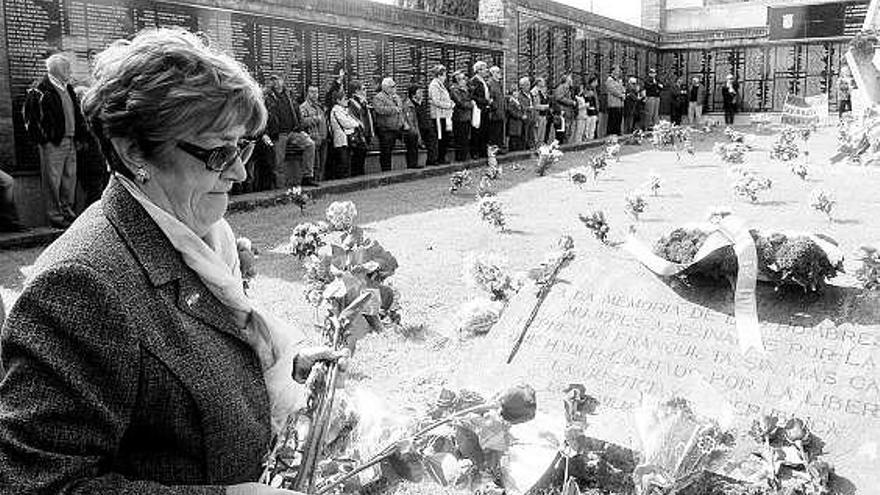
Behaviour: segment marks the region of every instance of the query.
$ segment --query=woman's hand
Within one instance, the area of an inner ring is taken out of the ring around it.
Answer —
[[[226,487],[226,495],[305,495],[300,492],[275,488],[259,483],[244,483]]]
[[[346,368],[347,360],[351,354],[348,349],[343,349],[338,351],[334,351],[326,346],[317,346],[301,349],[294,359],[293,366],[293,379],[299,383],[304,383],[308,376],[313,366],[320,361],[339,361],[340,368],[344,370]]]

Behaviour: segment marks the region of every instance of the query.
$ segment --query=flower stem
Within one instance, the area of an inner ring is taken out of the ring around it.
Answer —
[[[426,426],[409,437],[402,439],[391,444],[368,460],[347,473],[343,476],[322,487],[317,491],[316,495],[322,495],[324,494],[372,466],[390,457],[398,451],[398,446],[405,440],[415,441],[425,434],[456,419],[472,413],[481,413],[492,409],[498,405],[494,403],[483,403],[457,412],[451,415],[436,421]]]

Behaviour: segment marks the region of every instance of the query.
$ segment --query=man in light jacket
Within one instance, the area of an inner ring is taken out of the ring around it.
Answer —
[[[693,76],[691,85],[688,90],[688,119],[690,126],[699,125],[701,118],[703,105],[706,95],[705,89],[701,83],[701,78],[698,76]]]
[[[404,118],[402,101],[396,93],[396,83],[391,77],[385,77],[381,83],[381,91],[373,97],[373,107],[375,131],[379,142],[380,152],[380,163],[382,171],[390,171],[392,166],[391,157],[396,140],[401,138],[401,132],[409,130]]]
[[[620,135],[625,95],[625,89],[621,79],[621,70],[619,66],[615,66],[606,81],[607,106],[608,118],[606,135]]]
[[[567,73],[554,91],[554,102],[564,122],[564,142],[568,142],[571,136],[577,111],[577,104],[572,94],[572,87],[573,79],[571,74]]]
[[[446,86],[447,76],[447,68],[439,63],[432,70],[434,77],[428,87],[428,96],[430,107],[430,115],[436,127],[437,147],[437,158],[436,163],[440,165],[448,163],[446,158],[449,142],[449,138],[453,128],[452,120],[455,104],[451,98]]]

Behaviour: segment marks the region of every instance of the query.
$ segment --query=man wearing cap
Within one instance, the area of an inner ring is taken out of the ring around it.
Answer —
[[[271,75],[267,81],[267,85],[270,89],[264,95],[268,116],[266,132],[274,144],[275,160],[273,168],[273,174],[275,182],[275,188],[283,188],[295,185],[312,186],[318,185],[314,175],[315,143],[304,130],[299,107],[290,93],[285,87],[283,77],[276,75]],[[296,174],[288,172],[286,157],[288,144],[302,150],[301,178]]]

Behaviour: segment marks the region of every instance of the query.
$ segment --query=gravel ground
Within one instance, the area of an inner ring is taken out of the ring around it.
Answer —
[[[391,279],[402,295],[403,330],[367,337],[359,344],[348,383],[371,389],[397,408],[422,409],[461,366],[474,365],[456,360],[476,342],[461,339],[450,330],[449,319],[460,304],[482,294],[462,280],[463,263],[469,253],[490,250],[506,256],[512,270],[524,270],[537,264],[562,232],[574,236],[578,256],[625,256],[600,245],[580,223],[577,214],[603,208],[612,228],[611,239],[622,239],[633,223],[624,210],[625,193],[644,186],[651,172],[661,176],[662,184],[658,198],[646,193],[647,210],[635,227],[640,237],[651,241],[680,223],[705,220],[708,209],[725,205],[753,226],[825,233],[839,241],[847,257],[847,272],[854,271],[853,253],[860,244],[880,244],[880,225],[874,209],[880,206],[880,169],[829,163],[837,143],[834,128],[818,131],[810,141],[810,175],[804,183],[785,166],[768,158],[773,135],[756,136],[756,149],[746,154],[746,163],[773,180],[773,187],[756,204],[734,197],[726,166],[710,152],[714,141],[727,141],[720,131],[699,139],[696,155],[677,158],[674,152],[652,150],[649,144],[624,147],[624,155],[594,182],[578,187],[569,182],[568,168],[585,164],[593,151],[569,153],[544,177],[535,177],[533,160],[505,166],[503,178],[497,182],[498,198],[507,206],[509,231],[501,234],[479,221],[473,189],[450,195],[448,175],[325,198],[309,205],[303,214],[294,206],[284,206],[230,215],[229,219],[238,236],[248,236],[262,252],[258,262],[259,275],[250,295],[296,325],[313,325],[315,312],[303,301],[300,262],[286,253],[292,228],[300,222],[320,220],[328,204],[335,200],[350,200],[357,204],[359,225],[397,257],[401,267]],[[16,297],[27,269],[41,250],[0,252],[0,293],[7,302]],[[810,191],[819,186],[833,193],[839,201],[831,221],[809,207]],[[833,282],[839,285],[855,285],[850,275],[843,275]],[[414,493],[421,490],[400,489],[399,493]]]

